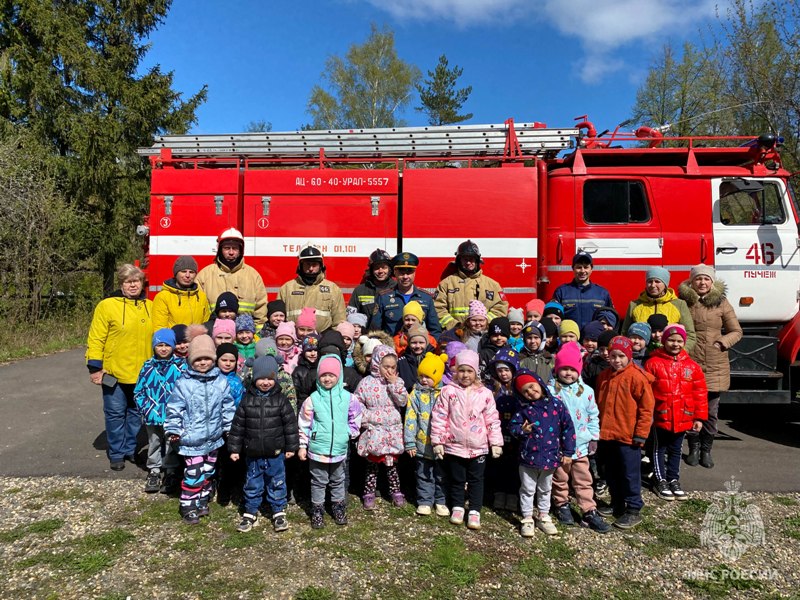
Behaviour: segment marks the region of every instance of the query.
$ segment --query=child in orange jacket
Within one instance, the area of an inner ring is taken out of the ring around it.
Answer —
[[[598,445],[598,452],[605,467],[607,483],[611,494],[611,505],[597,508],[600,514],[607,517],[612,515],[616,517],[615,526],[622,529],[630,529],[641,522],[640,511],[644,505],[641,495],[641,450],[648,436],[652,421],[654,401],[651,385],[653,377],[632,362],[632,343],[627,337],[615,336],[609,344],[609,367],[598,375],[596,387],[600,422],[600,441]]]
[[[652,387],[655,401],[653,433],[653,465],[655,481],[654,490],[659,497],[667,501],[688,499],[679,482],[679,472],[683,440],[687,431],[700,431],[708,412],[707,389],[705,378],[700,365],[690,358],[685,349],[687,334],[683,325],[673,324],[665,328],[662,335],[662,347],[653,351],[644,368],[656,378]]]

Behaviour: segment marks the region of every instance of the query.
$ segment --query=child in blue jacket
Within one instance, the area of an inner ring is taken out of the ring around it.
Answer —
[[[143,490],[147,493],[173,493],[177,483],[176,472],[180,465],[179,459],[171,445],[167,443],[164,431],[167,403],[176,382],[185,368],[185,361],[173,355],[177,337],[171,328],[155,331],[152,341],[154,356],[145,362],[140,372],[134,392],[134,399],[143,417],[148,437],[148,451],[147,466],[149,473]],[[163,468],[163,484],[161,480]]]
[[[580,374],[582,369],[582,350],[576,342],[566,342],[557,354],[555,360],[554,377],[548,385],[549,391],[565,405],[571,417],[575,432],[575,451],[572,455],[570,464],[560,465],[554,474],[552,485],[552,497],[558,521],[563,525],[574,526],[575,522],[569,503],[569,487],[573,488],[575,497],[582,512],[581,525],[603,534],[610,530],[610,526],[597,512],[594,499],[593,482],[588,457],[596,452],[600,429],[599,422],[599,411],[594,398],[594,391],[582,381]]]
[[[233,399],[227,377],[215,366],[216,348],[211,336],[203,334],[192,339],[189,346],[188,360],[189,366],[182,377],[178,379],[167,405],[167,418],[165,424],[165,432],[170,442],[177,445],[179,454],[184,458],[185,466],[180,498],[180,513],[187,524],[198,524],[201,517],[209,515],[209,504],[218,450],[225,443],[223,437],[230,429],[235,409]]]
[[[519,440],[520,501],[522,518],[521,536],[532,537],[537,527],[549,536],[557,535],[558,531],[549,515],[553,474],[560,465],[568,465],[575,450],[575,433],[570,415],[563,403],[551,394],[543,380],[537,375],[523,369],[519,371],[514,379],[514,388],[523,406],[511,419],[510,434]],[[534,520],[534,495],[536,499],[537,514]]]

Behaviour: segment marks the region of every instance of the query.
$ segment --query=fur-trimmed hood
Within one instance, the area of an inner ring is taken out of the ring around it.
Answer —
[[[355,368],[361,376],[365,376],[369,374],[369,364],[365,361],[361,342],[355,339],[352,354]],[[381,330],[374,330],[366,333],[365,335],[370,338],[374,338],[380,341],[381,344],[392,348],[394,347],[393,338],[387,333]]]
[[[704,306],[711,308],[718,307],[726,296],[727,290],[726,284],[720,280],[715,280],[710,291],[706,295],[701,298],[691,286],[691,282],[687,279],[679,285],[679,297],[685,301],[690,308],[699,301]]]

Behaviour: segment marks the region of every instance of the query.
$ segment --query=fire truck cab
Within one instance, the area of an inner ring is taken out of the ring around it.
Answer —
[[[548,301],[557,286],[572,279],[571,258],[579,250],[593,255],[593,281],[609,289],[619,314],[644,290],[644,271],[655,264],[669,269],[674,289],[698,262],[715,266],[745,332],[744,338],[731,349],[732,390],[723,395],[722,402],[788,404],[797,400],[800,341],[800,243],[797,207],[773,137],[665,139],[647,127],[628,134],[598,135],[586,120],[573,128],[548,128],[539,122],[516,124],[510,119],[503,124],[389,129],[245,134],[226,136],[164,136],[139,153],[150,157],[152,168],[151,205],[147,224],[146,268],[151,295],[159,290],[177,255],[193,254],[201,267],[214,260],[217,233],[232,225],[244,232],[246,262],[260,271],[271,295],[294,274],[297,254],[304,243],[313,242],[324,251],[329,276],[348,294],[360,282],[369,253],[379,247],[392,254],[405,249],[421,257],[416,284],[432,292],[451,266],[457,244],[468,238],[479,244],[485,272],[502,284],[512,306],[521,306],[534,296]]]

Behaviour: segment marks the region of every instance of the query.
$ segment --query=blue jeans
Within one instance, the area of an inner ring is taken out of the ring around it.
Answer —
[[[266,488],[266,499],[271,509],[273,514],[284,511],[287,505],[287,489],[285,471],[284,453],[282,453],[276,457],[267,458],[263,457],[256,458],[246,457],[247,477],[244,489],[244,511],[249,514],[256,514],[262,503]]]
[[[598,446],[598,452],[605,467],[606,478],[611,496],[613,506],[617,509],[641,510],[644,505],[641,495],[641,449],[635,446],[615,441],[609,441],[601,440]]]
[[[654,426],[653,431],[654,444],[653,453],[654,459],[653,463],[654,474],[658,480],[675,481],[679,480],[679,473],[683,440],[685,436],[685,432],[675,433]]]
[[[133,398],[134,384],[123,384],[119,383],[112,387],[102,385],[103,405],[105,420],[105,425],[108,447],[107,454],[110,462],[119,462],[124,460],[125,456],[134,455],[136,450],[136,439],[142,424],[142,418]]]
[[[441,465],[441,461],[430,460],[418,455],[416,458],[416,475],[417,483],[416,487],[417,497],[417,506],[424,505],[431,506],[435,503],[437,504],[446,505],[446,499],[443,484],[443,477]]]

